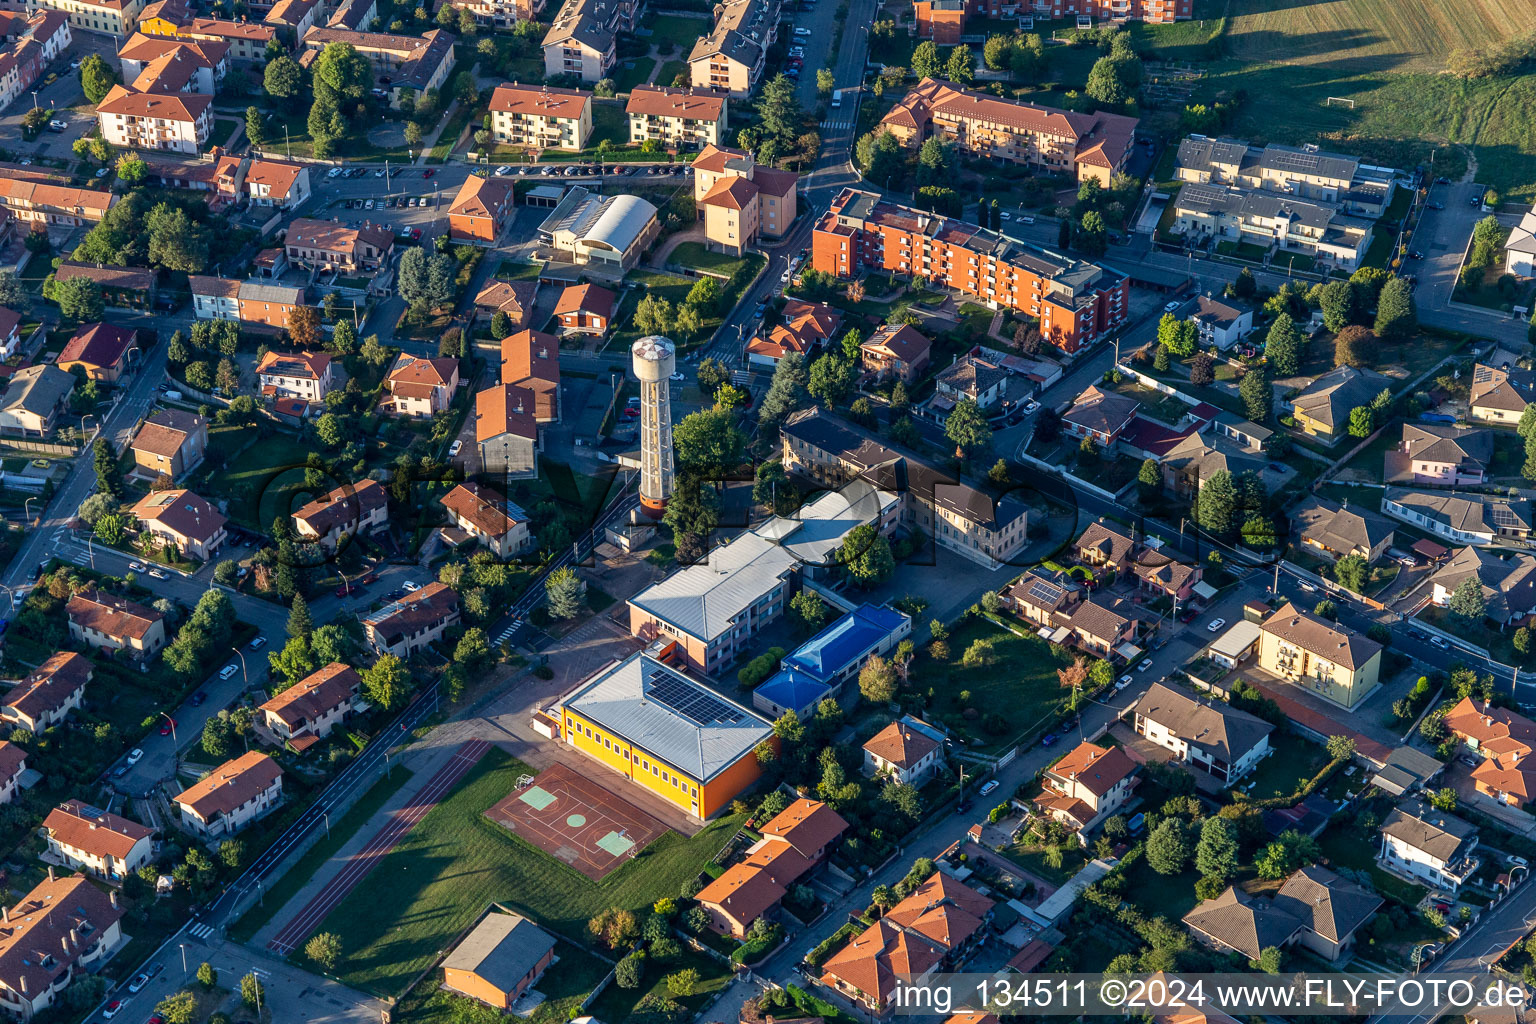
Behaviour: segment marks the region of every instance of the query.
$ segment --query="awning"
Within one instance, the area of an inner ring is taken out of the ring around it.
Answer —
[[[1126,642],[1115,648],[1114,653],[1125,660],[1128,663],[1139,657],[1144,649],[1130,642]]]
[[[1064,626],[1056,628],[1049,636],[1050,642],[1060,644],[1065,643],[1073,634],[1070,628]]]
[[[1203,600],[1208,600],[1218,594],[1218,590],[1203,580],[1196,583],[1192,589],[1195,596]]]

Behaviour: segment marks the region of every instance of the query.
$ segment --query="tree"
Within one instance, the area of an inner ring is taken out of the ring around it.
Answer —
[[[1214,359],[1209,353],[1199,352],[1190,363],[1190,379],[1192,383],[1202,385],[1211,384],[1214,380]]]
[[[1335,337],[1335,352],[1334,363],[1336,367],[1344,366],[1361,367],[1368,366],[1373,361],[1376,336],[1370,329],[1356,325],[1349,325],[1340,330]]]
[[[892,664],[880,655],[873,655],[859,672],[859,689],[862,696],[870,702],[879,704],[888,703],[894,698],[896,690],[897,674]]]
[[[1075,236],[1075,244],[1078,249],[1086,254],[1094,257],[1101,256],[1106,252],[1108,246],[1106,228],[1101,214],[1096,210],[1090,210],[1081,217]]]
[[[167,1024],[193,1024],[197,1019],[197,998],[190,990],[181,990],[162,999],[155,1007],[155,1013]]]
[[[773,430],[789,413],[804,407],[809,402],[808,377],[804,356],[796,352],[789,352],[782,357],[775,368],[771,383],[759,407],[759,423],[764,429]]]
[[[1340,761],[1352,758],[1356,752],[1356,742],[1352,737],[1341,735],[1335,735],[1328,738],[1326,745],[1327,752],[1331,760]]]
[[[362,674],[363,690],[370,702],[386,712],[403,705],[411,687],[411,678],[409,669],[405,662],[391,654],[383,654],[376,663]]]
[[[1378,301],[1374,330],[1379,337],[1400,341],[1413,334],[1417,327],[1417,316],[1411,288],[1403,278],[1392,277],[1382,287]]]
[[[54,299],[64,317],[82,323],[99,321],[102,317],[105,306],[102,290],[96,282],[84,277],[77,277],[61,283],[55,283],[52,289]]]
[[[242,977],[240,987],[242,1002],[249,1008],[255,1009],[265,1001],[265,990],[257,976],[253,973],[249,973]]]
[[[289,615],[287,619],[286,630],[290,638],[303,637],[307,640],[313,632],[314,626],[307,604],[302,595],[295,595],[292,601]]]
[[[202,731],[200,743],[202,748],[210,757],[220,761],[225,760],[231,751],[229,719],[214,715],[206,721]]]
[[[647,294],[640,299],[632,318],[636,328],[646,334],[663,335],[672,334],[675,321],[675,315],[671,303],[662,296]]]
[[[1287,877],[1304,864],[1316,861],[1320,853],[1317,843],[1312,838],[1294,830],[1285,830],[1275,841],[1268,844],[1255,860],[1255,867],[1260,878],[1267,880],[1279,880]]]
[[[330,932],[321,932],[312,936],[305,945],[305,955],[326,971],[334,970],[341,957],[341,940],[337,934]]]
[[[1096,61],[1089,73],[1084,91],[1090,97],[1105,106],[1120,107],[1133,97],[1134,89],[1128,77],[1129,63],[1110,54]],[[1139,78],[1140,60],[1133,57],[1137,68]]]
[[[1360,555],[1352,554],[1337,559],[1334,568],[1334,577],[1340,584],[1357,593],[1362,593],[1369,579],[1369,568],[1365,559]]]
[[[856,381],[856,372],[852,363],[835,353],[827,352],[817,358],[810,368],[807,389],[812,396],[829,406],[835,406],[841,403],[853,389]]]
[[[1429,802],[1435,809],[1450,813],[1456,810],[1458,801],[1455,789],[1448,787],[1444,787],[1433,792],[1429,796]]]
[[[1189,843],[1183,822],[1176,818],[1169,817],[1160,822],[1148,837],[1145,849],[1148,864],[1161,875],[1174,875],[1182,871],[1190,856]]]
[[[1460,619],[1469,624],[1478,624],[1484,618],[1486,610],[1486,602],[1479,577],[1475,573],[1465,578],[1457,585],[1450,598],[1448,604],[1450,611]]]
[[[79,78],[82,89],[89,103],[94,106],[100,104],[112,87],[120,82],[118,74],[100,54],[91,54],[82,61],[79,68]]]
[[[699,973],[696,968],[685,968],[667,976],[665,980],[669,991],[672,995],[684,997],[692,995],[696,989],[700,979]]]
[[[1191,516],[1199,526],[1216,536],[1224,538],[1230,535],[1235,528],[1237,498],[1230,471],[1218,470],[1206,480],[1199,482]]]
[[[1204,820],[1195,853],[1197,868],[1202,876],[1219,878],[1224,882],[1236,875],[1239,865],[1239,843],[1236,826],[1229,820],[1217,817],[1211,817]]]
[[[808,632],[814,633],[820,630],[830,616],[830,610],[824,600],[814,591],[802,588],[789,602],[789,612],[802,623]]]
[[[315,307],[306,305],[294,305],[288,315],[287,328],[289,336],[294,345],[306,351],[320,348],[320,313]]]
[[[276,58],[268,62],[263,73],[263,82],[265,90],[268,94],[279,99],[293,101],[304,95],[304,73],[302,68],[296,61],[285,55]],[[289,103],[290,110],[295,104]]]
[[[618,950],[633,942],[639,935],[639,926],[634,913],[628,910],[615,907],[611,907],[600,912],[589,920],[587,926],[589,934],[601,941],[612,950]]]
[[[547,604],[550,615],[558,619],[569,619],[575,617],[581,611],[584,601],[584,588],[581,580],[574,570],[567,566],[554,571],[547,576],[545,585]]]
[[[283,678],[288,686],[296,683],[314,672],[318,666],[311,646],[307,637],[301,635],[290,638],[280,651],[269,652],[268,657],[269,666],[273,673]]]
[[[1245,410],[1249,419],[1256,423],[1264,423],[1270,416],[1274,390],[1270,386],[1263,365],[1252,366],[1243,377],[1239,385],[1239,393],[1245,405]]]
[[[719,305],[722,293],[718,281],[712,277],[702,277],[692,286],[684,301],[685,305],[695,309],[705,316],[713,316]]]
[[[198,967],[196,973],[196,977],[199,983],[206,989],[211,989],[217,985],[218,974],[216,969],[208,962],[203,962]]]
[[[945,437],[956,446],[957,454],[962,458],[967,458],[989,447],[992,442],[992,431],[978,405],[970,399],[961,399],[951,411],[945,425]]]
[[[969,46],[962,44],[954,47],[950,54],[945,66],[945,76],[951,81],[963,86],[971,84],[974,80],[975,59]]]
[[[1369,406],[1358,406],[1351,410],[1348,426],[1350,437],[1363,438],[1370,436],[1374,429],[1374,414]]]
[[[1281,312],[1276,318],[1267,335],[1266,346],[1266,358],[1275,368],[1277,375],[1284,377],[1292,376],[1299,372],[1301,339],[1294,321],[1289,314]]]
[[[119,511],[120,503],[112,494],[103,492],[91,495],[82,502],[78,508],[77,515],[88,525],[94,527],[100,518],[106,515],[115,514]]]
[[[816,77],[818,94],[827,95],[831,93],[835,85],[835,75],[831,70],[824,68],[818,69]]]
[[[118,178],[131,187],[141,184],[147,176],[148,172],[147,164],[136,153],[129,153],[119,157],[116,166],[116,173]]]
[[[624,989],[634,989],[639,987],[643,973],[643,960],[639,954],[631,954],[619,960],[614,969],[614,980],[618,987]]]
[[[9,270],[0,270],[0,304],[18,311],[24,312],[29,309],[30,301],[28,293],[25,287],[17,278],[14,272]]]
[[[940,59],[937,47],[931,40],[922,42],[914,49],[910,63],[914,74],[920,79],[927,78],[938,78],[942,76],[943,66]]]
[[[1149,457],[1143,461],[1138,472],[1138,483],[1144,498],[1156,494],[1161,487],[1162,481],[1159,463],[1154,459]]]
[[[1333,280],[1319,288],[1319,303],[1326,329],[1335,333],[1342,330],[1352,322],[1355,314],[1355,292],[1346,281]]]
[[[1261,950],[1260,957],[1255,961],[1250,961],[1250,966],[1270,975],[1276,975],[1280,973],[1283,966],[1283,951],[1279,948],[1272,945]]]
[[[1481,269],[1493,264],[1504,241],[1505,232],[1495,216],[1490,214],[1478,222],[1474,228],[1470,250],[1467,259],[1467,266],[1476,269]]]
[[[92,444],[93,464],[98,490],[119,500],[123,495],[123,488],[116,469],[116,459],[108,442],[103,438],[98,437]]]
[[[515,332],[515,327],[509,314],[499,310],[491,317],[491,331],[494,338],[505,339]]]
[[[863,524],[856,527],[846,535],[838,551],[838,560],[853,581],[865,588],[873,588],[888,579],[894,571],[895,565],[887,538],[879,532],[874,524]]]
[[[701,361],[696,371],[696,378],[702,391],[707,395],[712,396],[724,385],[731,381],[731,371],[718,360],[712,357],[708,357]]]
[[[733,416],[729,411],[718,409],[707,409],[687,415],[674,427],[673,446],[676,459],[680,467],[692,469],[704,474],[710,479],[719,480],[739,464],[744,456],[746,438],[735,425]]]
[[[421,125],[417,120],[408,120],[403,129],[404,140],[408,146],[413,147],[420,146],[425,136]]]

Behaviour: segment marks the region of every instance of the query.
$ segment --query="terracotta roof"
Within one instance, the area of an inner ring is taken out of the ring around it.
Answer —
[[[863,343],[862,348],[894,358],[910,364],[914,364],[928,357],[931,349],[931,341],[915,328],[907,324],[894,325],[888,324],[880,327]]]
[[[583,90],[534,85],[503,84],[496,87],[490,100],[489,111],[562,118],[578,118],[591,103],[592,93]]]
[[[908,769],[940,747],[939,742],[922,732],[900,722],[892,722],[863,745],[863,749],[873,755],[902,769]]]
[[[208,821],[222,813],[228,813],[246,803],[266,790],[282,777],[282,771],[277,762],[267,755],[258,751],[251,751],[226,762],[174,798],[174,803],[191,809],[201,820]]]
[[[77,362],[90,367],[108,368],[117,366],[125,357],[129,349],[136,347],[136,333],[133,329],[105,323],[82,325],[65,345],[56,362],[62,368],[67,368],[68,364]]]
[[[118,59],[145,63],[166,55],[180,51],[184,51],[195,55],[205,67],[213,68],[227,56],[231,44],[212,40],[190,40],[148,35],[136,31],[118,53]]]
[[[73,950],[68,956],[58,955],[72,941],[96,941],[124,916],[123,908],[115,904],[114,897],[98,888],[83,875],[44,879],[14,906],[8,907],[8,920],[0,929],[0,983],[12,993],[23,991],[40,995],[53,987],[74,969],[80,950]],[[89,925],[88,935],[81,935],[82,926]],[[39,954],[45,950],[50,956],[46,959]]]
[[[188,33],[210,35],[221,38],[242,38],[252,41],[263,42],[276,38],[275,28],[259,23],[209,18],[192,18],[190,22],[180,27]]]
[[[5,786],[20,773],[28,755],[26,749],[16,744],[0,739],[0,787]]]
[[[796,172],[768,167],[759,165],[755,167],[752,176],[753,183],[763,192],[776,197],[782,197],[788,195],[794,191],[799,181],[799,176]]]
[[[323,536],[336,527],[355,523],[376,509],[387,504],[387,492],[377,480],[365,479],[354,484],[344,484],[303,506],[292,515],[294,519],[305,523],[319,536]]]
[[[756,845],[744,859],[732,865],[694,897],[701,903],[716,906],[735,920],[744,924],[752,922],[781,900],[795,880],[809,868],[809,862],[789,845],[780,841],[764,841]]]
[[[55,281],[61,283],[81,277],[94,281],[104,287],[133,290],[148,290],[155,281],[155,272],[144,268],[116,267],[64,261],[55,272]]]
[[[1445,725],[1454,734],[1476,742],[1477,749],[1494,753],[1505,753],[1518,750],[1528,753],[1536,746],[1536,723],[1515,712],[1486,702],[1481,705],[1469,695],[1458,702],[1445,716]]]
[[[392,231],[381,225],[366,224],[354,226],[337,222],[300,217],[290,224],[285,239],[285,246],[298,246],[315,249],[321,252],[355,254],[360,243],[367,242],[382,251],[388,251],[393,246],[394,236]]]
[[[227,518],[198,495],[186,488],[150,492],[129,510],[139,520],[145,522],[157,522],[179,535],[203,543],[210,542],[227,523]]]
[[[910,933],[886,919],[882,919],[852,940],[823,966],[823,974],[838,979],[864,993],[871,1001],[883,1004],[888,1001],[898,981],[898,976],[921,976],[942,962],[943,953],[935,944],[921,936]]]
[[[324,377],[331,362],[331,356],[325,353],[317,353],[306,351],[295,353],[283,353],[269,350],[262,358],[256,368],[257,374],[290,377],[306,378],[318,381]]]
[[[533,306],[538,285],[536,281],[515,281],[493,280],[480,291],[475,300],[476,306],[502,312],[507,312],[515,324],[521,325]]]
[[[537,438],[536,399],[533,391],[521,386],[512,384],[500,384],[476,393],[475,425],[477,444],[507,434],[530,439]]]
[[[847,822],[825,803],[800,797],[759,829],[763,835],[781,838],[805,857],[810,858],[838,837],[848,826]]]
[[[70,800],[49,812],[42,827],[62,846],[94,856],[125,860],[138,842],[153,835],[154,829],[111,813],[105,812],[77,800]]]
[[[472,174],[465,181],[457,193],[448,211],[449,216],[458,216],[482,218],[493,217],[513,205],[515,183],[509,179],[477,176]]]
[[[501,344],[501,379],[505,385],[515,385],[525,389],[533,395],[534,405],[532,411],[538,423],[551,422],[557,417],[559,409],[559,390],[561,378],[559,363],[559,341],[551,335],[531,330],[522,330],[503,340]]]
[[[618,298],[611,290],[592,284],[581,284],[565,287],[554,310],[555,315],[576,312],[584,312],[601,316],[606,320],[611,318]]]
[[[1479,763],[1470,775],[1475,782],[1497,794],[1510,794],[1520,797],[1518,803],[1522,805],[1530,801],[1536,794],[1536,760],[1530,759],[1529,752],[1492,755]]]
[[[715,206],[727,209],[742,210],[755,201],[759,191],[758,187],[749,179],[734,175],[720,178],[708,192],[698,201],[704,205]]]
[[[481,532],[493,538],[503,537],[520,523],[527,523],[527,516],[520,508],[489,488],[471,480],[457,486],[440,500],[443,507],[460,519],[468,522]]]
[[[1381,644],[1349,629],[1332,623],[1297,608],[1294,603],[1288,602],[1262,623],[1261,630],[1302,648],[1322,659],[1352,670],[1360,669],[1383,648]]]
[[[149,117],[187,123],[195,123],[211,106],[212,96],[194,93],[167,94],[138,92],[127,86],[114,85],[104,99],[96,108],[97,113],[118,114],[126,116]]]
[[[750,154],[743,150],[707,144],[691,163],[691,167],[716,173],[723,173],[731,169],[746,174],[753,165]]]
[[[727,93],[708,89],[680,88],[667,88],[649,85],[640,85],[632,88],[625,113],[649,116],[678,117],[711,122],[719,120],[724,112],[727,100]]]
[[[458,594],[444,584],[434,581],[399,600],[380,609],[363,621],[384,638],[386,645],[392,646],[396,638],[416,633],[446,619],[456,611],[459,601]]]
[[[304,165],[276,160],[259,158],[253,160],[245,175],[245,187],[250,194],[256,194],[254,186],[260,184],[268,185],[267,195],[279,198],[287,198],[300,173],[305,170]]]
[[[85,589],[72,595],[66,605],[68,619],[85,629],[90,629],[112,638],[142,639],[164,616],[159,612],[131,601],[93,589]]]
[[[188,437],[206,426],[206,421],[195,414],[179,410],[156,409],[142,424],[130,444],[131,449],[171,458],[178,452]]]
[[[1046,770],[1047,774],[1071,781],[1098,796],[1103,796],[1138,769],[1138,765],[1119,747],[1101,747],[1089,742],[1083,742]]]
[[[386,384],[393,393],[406,395],[410,397],[428,398],[435,389],[452,387],[457,378],[458,360],[450,357],[431,358],[417,357],[402,353],[386,378]]]
[[[78,653],[60,651],[51,656],[7,693],[2,706],[34,721],[63,707],[69,698],[89,682],[93,669],[92,662]]]
[[[946,950],[953,950],[962,945],[981,928],[994,906],[994,901],[945,874],[936,871],[905,899],[886,912],[885,919],[927,938]]]
[[[1107,563],[1113,565],[1123,564],[1130,556],[1136,544],[1132,537],[1101,522],[1095,521],[1088,526],[1076,541],[1076,548],[1082,558],[1087,551],[1097,554]]]
[[[20,313],[7,307],[0,306],[0,338],[8,338],[19,326],[22,318]]]
[[[189,289],[194,296],[213,296],[227,298],[237,298],[242,282],[238,280],[219,277],[196,275],[188,275],[188,281]]]
[[[268,24],[295,27],[318,5],[319,0],[278,0],[262,21]]]
[[[361,680],[354,668],[339,662],[332,662],[272,697],[260,706],[261,710],[274,714],[291,729],[295,729],[306,720],[312,721],[326,715],[340,705],[350,702],[361,691]]]

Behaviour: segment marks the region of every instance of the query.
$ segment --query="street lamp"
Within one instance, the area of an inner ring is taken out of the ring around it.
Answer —
[[[92,535],[87,534],[87,542],[89,555],[92,569],[94,570],[94,552],[93,539]]]
[[[181,952],[181,956],[183,965],[183,972],[186,973],[188,969],[185,950],[186,947],[184,943],[179,943],[178,945]]]
[[[178,742],[176,731],[176,721],[167,712],[161,711],[158,713],[167,720],[171,728],[171,734],[173,738],[173,745]]]
[[[34,495],[26,498],[24,505],[24,516],[30,524],[32,521],[30,515],[30,502],[37,497]]]
[[[32,96],[34,101],[34,105],[33,109],[38,109],[39,106],[38,99],[37,100],[39,90],[32,90]]]
[[[240,659],[242,667],[242,677],[244,682],[248,685],[248,675],[246,671],[245,659],[242,652],[237,648],[232,646],[231,649],[237,656]]]

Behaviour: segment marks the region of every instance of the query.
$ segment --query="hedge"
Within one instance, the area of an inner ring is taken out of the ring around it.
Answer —
[[[838,947],[860,930],[858,926],[852,923],[847,923],[840,928],[806,955],[805,962],[814,967],[819,967],[827,961]]]

